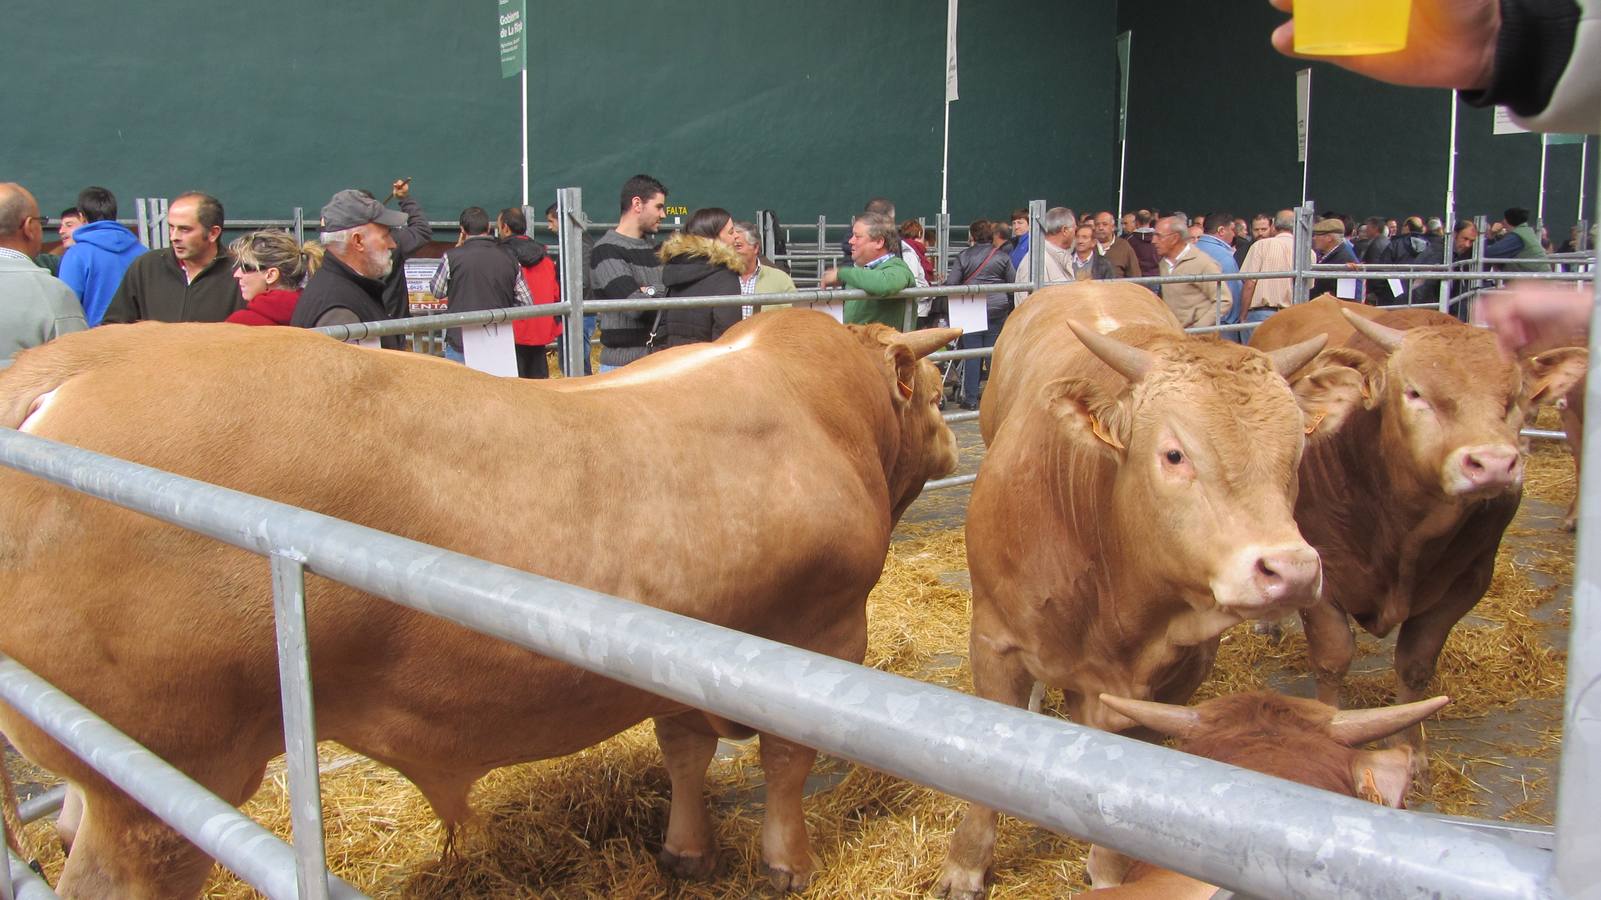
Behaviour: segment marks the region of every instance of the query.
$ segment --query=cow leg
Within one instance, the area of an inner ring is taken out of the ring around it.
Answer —
[[[934,889],[935,895],[956,900],[977,900],[984,897],[986,876],[992,862],[996,833],[997,814],[994,809],[973,802],[968,808],[952,837],[941,876]],[[1023,706],[1030,696],[1034,679],[1016,653],[997,652],[975,631],[970,647],[970,659],[973,672],[975,693],[981,697],[1019,707]]]
[[[1438,604],[1403,623],[1397,635],[1394,662],[1398,685],[1396,703],[1406,703],[1428,698],[1440,654],[1452,628],[1481,599],[1493,573],[1494,557],[1487,552],[1482,563],[1476,563],[1460,575]],[[1386,741],[1388,746],[1405,745],[1413,750],[1412,762],[1414,783],[1427,787],[1429,766],[1421,722],[1399,732]]]
[[[84,801],[83,793],[76,785],[69,783],[61,811],[56,820],[56,831],[64,852],[70,854],[74,841],[82,820]]]
[[[680,878],[698,879],[713,875],[718,860],[713,843],[712,824],[704,796],[706,774],[716,749],[718,738],[705,730],[692,727],[695,720],[704,720],[699,711],[654,719],[655,732],[671,782],[671,806],[662,848],[657,860],[667,871]]]
[[[817,867],[812,856],[802,808],[805,781],[813,767],[818,751],[763,732],[760,736],[761,763],[766,779],[766,806],[762,827],[762,854],[772,883],[780,891],[804,891]]]
[[[212,859],[133,801],[120,794],[97,792],[84,796],[81,818],[56,891],[64,900],[114,898],[125,900],[179,900],[198,896],[212,865]]]
[[[1324,600],[1301,612],[1300,616],[1308,646],[1309,662],[1315,677],[1317,698],[1320,702],[1339,708],[1343,683],[1355,653],[1355,637],[1345,613]]]

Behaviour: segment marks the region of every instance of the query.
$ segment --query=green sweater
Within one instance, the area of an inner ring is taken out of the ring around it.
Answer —
[[[840,269],[838,275],[847,288],[862,290],[879,298],[899,293],[913,286],[915,279],[909,267],[900,256],[893,256],[874,268],[856,267]],[[880,299],[848,300],[845,307],[845,323],[852,324],[882,323],[897,329],[904,329],[907,303],[904,299],[886,300]]]

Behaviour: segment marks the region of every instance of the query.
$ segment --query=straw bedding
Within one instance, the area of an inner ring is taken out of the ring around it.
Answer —
[[[500,769],[484,779],[473,792],[478,818],[457,837],[452,858],[440,860],[443,832],[419,793],[393,772],[330,743],[321,748],[329,859],[333,870],[373,896],[420,898],[611,897],[733,898],[767,894],[759,851],[762,776],[754,745],[725,745],[708,776],[723,870],[708,883],[677,882],[661,874],[654,861],[668,809],[668,784],[648,723],[573,757]],[[819,761],[806,813],[820,867],[812,897],[922,896],[934,882],[963,804],[918,786],[826,758]],[[1516,554],[1504,545],[1489,596],[1453,634],[1441,658],[1438,687],[1455,698],[1441,717],[1463,721],[1520,709],[1529,698],[1559,698],[1565,678],[1564,658],[1532,613],[1553,602],[1558,588],[1537,585],[1530,571],[1544,571],[1564,585],[1571,578],[1572,543],[1562,535]],[[869,665],[961,690],[971,689],[965,662],[968,610],[962,531],[909,526],[898,532],[881,581],[871,595]],[[1559,719],[1508,726],[1502,745],[1438,740],[1431,746],[1431,788],[1416,791],[1410,803],[1450,813],[1482,814],[1491,789],[1486,778],[1510,754],[1553,759],[1560,744]],[[996,851],[995,898],[1056,897],[1083,887],[1085,845],[1003,817]],[[1224,636],[1214,673],[1198,698],[1270,686],[1309,694],[1304,641],[1293,626],[1280,643],[1239,626]],[[1566,506],[1575,482],[1565,446],[1538,443],[1530,459],[1527,495]],[[1393,696],[1388,649],[1363,635],[1347,704],[1382,704]],[[289,831],[281,760],[245,811],[282,835]],[[1536,774],[1521,779],[1506,818],[1540,822],[1539,807],[1551,789],[1548,777]],[[206,887],[208,898],[251,898],[255,893],[219,868]],[[63,860],[43,824],[29,830],[53,880]]]

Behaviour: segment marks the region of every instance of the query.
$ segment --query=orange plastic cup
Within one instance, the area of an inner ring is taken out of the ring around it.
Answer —
[[[1294,50],[1301,54],[1326,56],[1373,55],[1400,51],[1406,47],[1411,7],[1411,0],[1294,0]]]

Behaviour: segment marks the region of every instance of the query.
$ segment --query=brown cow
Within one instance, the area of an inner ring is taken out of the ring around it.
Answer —
[[[1573,380],[1573,371],[1586,372],[1588,367],[1588,349],[1581,347],[1565,347],[1545,351],[1521,360],[1524,377],[1535,385],[1529,400],[1535,406],[1550,403],[1558,410],[1574,465],[1575,490],[1561,527],[1568,532],[1576,530],[1579,496],[1577,486],[1580,482],[1584,417],[1584,402],[1588,379],[1582,375]],[[1550,387],[1572,381],[1572,385],[1564,392],[1553,392]]]
[[[500,380],[442,360],[356,348],[301,330],[153,324],[95,329],[26,353],[0,379],[0,422],[50,439],[114,455],[848,660],[861,661],[866,645],[865,598],[879,577],[893,525],[927,480],[953,471],[956,442],[938,412],[940,377],[922,358],[956,337],[949,328],[903,335],[881,326],[845,327],[814,311],[786,310],[742,322],[718,341],[657,354],[613,374],[559,381]],[[283,751],[268,566],[261,558],[10,470],[0,468],[0,647],[233,804],[253,795],[269,759]],[[702,784],[720,734],[748,734],[742,727],[320,578],[309,578],[307,603],[319,733],[395,768],[416,784],[449,827],[468,817],[468,788],[493,767],[573,753],[653,716],[673,787],[662,861],[680,875],[710,874],[716,859]],[[3,704],[0,728],[28,758],[68,778],[86,799],[59,888],[64,897],[177,898],[195,896],[211,862]],[[814,870],[800,800],[815,751],[766,734],[761,737],[768,792],[762,854],[779,888],[804,888]]]
[[[1039,683],[1063,689],[1072,720],[1115,732],[1137,723],[1100,703],[1100,693],[1183,702],[1208,673],[1221,632],[1242,620],[1282,616],[1317,600],[1321,574],[1318,556],[1298,532],[1292,517],[1304,416],[1280,372],[1294,371],[1322,347],[1321,338],[1269,357],[1236,344],[1182,334],[1168,306],[1144,288],[1108,281],[1052,287],[1033,295],[1009,321],[995,348],[992,382],[982,401],[981,422],[989,448],[969,503],[966,544],[973,588],[970,657],[976,691],[981,697],[1038,708]],[[995,811],[974,804],[954,836],[938,890],[955,897],[981,897],[995,839]]]
[[[1520,502],[1523,471],[1519,434],[1530,395],[1566,392],[1565,367],[1541,385],[1525,385],[1518,365],[1503,356],[1491,334],[1430,309],[1385,310],[1373,317],[1356,304],[1322,298],[1274,315],[1275,333],[1254,335],[1250,345],[1266,350],[1314,335],[1328,335],[1333,346],[1311,361],[1292,383],[1298,396],[1315,403],[1333,396],[1356,399],[1331,439],[1314,443],[1301,466],[1296,521],[1325,562],[1324,601],[1301,613],[1320,701],[1336,706],[1355,646],[1347,615],[1380,638],[1400,626],[1394,654],[1401,702],[1424,698],[1449,630],[1481,599],[1490,582],[1499,541]],[[1400,737],[1415,750],[1420,774],[1425,764],[1421,729],[1413,727]]]
[[[1372,752],[1356,748],[1416,724],[1449,703],[1445,696],[1402,706],[1342,712],[1312,700],[1292,698],[1266,691],[1219,697],[1192,708],[1103,695],[1101,700],[1152,731],[1180,739],[1179,750],[1348,796],[1401,809],[1410,783],[1411,751],[1406,746]],[[1210,900],[1219,888],[1196,879],[1095,846],[1091,850],[1088,869],[1096,890],[1084,895],[1129,900]]]

